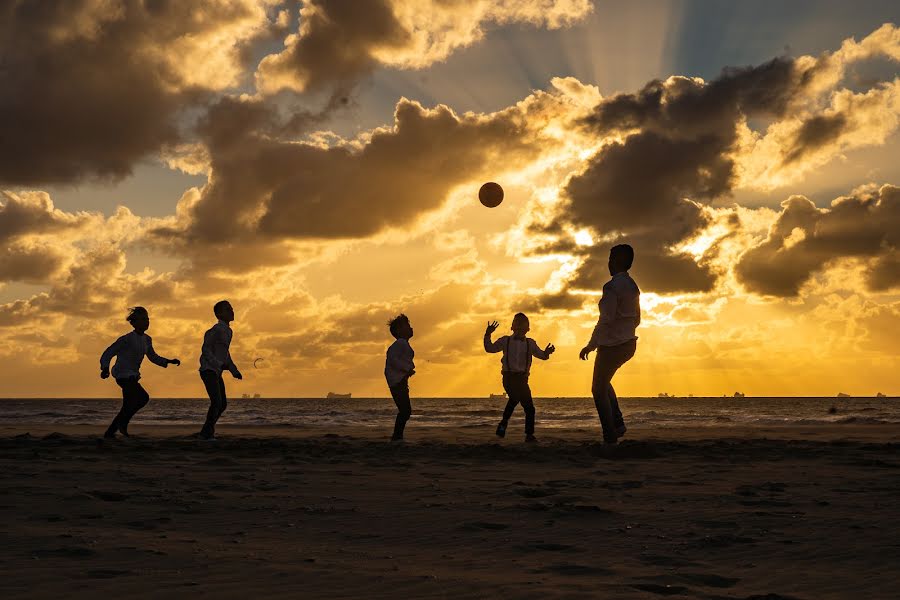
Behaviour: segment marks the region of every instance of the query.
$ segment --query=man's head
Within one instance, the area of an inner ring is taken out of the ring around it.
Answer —
[[[226,300],[218,301],[214,306],[214,314],[218,319],[226,322],[230,322],[234,320],[234,311],[230,303]]]
[[[511,327],[512,330],[516,336],[521,337],[525,335],[530,329],[530,323],[528,318],[525,314],[520,312],[514,315]]]
[[[413,329],[407,316],[401,313],[388,322],[389,329],[392,335],[397,339],[410,339],[413,335]]]
[[[126,319],[138,333],[144,333],[149,327],[150,321],[147,309],[141,306],[137,306],[129,309],[129,313]]]
[[[621,272],[626,272],[631,268],[634,258],[634,250],[629,244],[619,244],[611,248],[610,251],[608,266],[610,275],[614,275]]]

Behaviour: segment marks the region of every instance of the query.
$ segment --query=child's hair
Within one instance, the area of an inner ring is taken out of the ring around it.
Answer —
[[[530,325],[530,322],[528,318],[524,313],[520,312],[515,314],[513,318],[513,323],[517,320],[521,319],[525,321],[525,323]]]
[[[135,319],[141,317],[141,316],[149,318],[149,315],[147,309],[141,306],[137,306],[129,308],[129,313],[126,319],[129,323],[133,323]]]
[[[388,321],[388,326],[391,334],[396,338],[399,334],[399,327],[404,323],[409,323],[409,318],[405,314],[401,313]]]
[[[610,259],[616,262],[616,264],[624,268],[624,270],[629,270],[633,264],[634,256],[634,250],[629,244],[620,244],[612,247],[610,250]]]
[[[216,316],[219,316],[219,314],[226,306],[230,306],[229,301],[225,300],[221,300],[214,305],[213,309]]]

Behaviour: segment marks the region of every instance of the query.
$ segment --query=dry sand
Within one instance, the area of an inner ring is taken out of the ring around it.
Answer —
[[[759,429],[629,430],[628,441],[609,451],[593,444],[597,431],[544,431],[540,445],[524,445],[512,426],[507,440],[496,441],[490,429],[423,430],[410,423],[407,443],[390,445],[375,429],[342,430],[340,437],[320,429],[220,427],[221,439],[211,443],[185,439],[185,428],[132,426],[147,437],[122,441],[97,441],[97,431],[81,427],[0,427],[4,523],[0,546],[3,597],[143,597],[542,598],[546,597],[760,599],[896,598],[900,585],[900,426],[852,425]]]

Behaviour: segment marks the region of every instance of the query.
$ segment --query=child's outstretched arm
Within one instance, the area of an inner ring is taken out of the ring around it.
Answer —
[[[235,379],[242,380],[242,374],[233,361],[230,354],[230,349],[226,355],[226,360],[225,367],[232,375]]]
[[[119,338],[103,352],[100,358],[101,378],[105,379],[109,377],[109,369],[112,358],[118,354],[124,343],[124,336]]]
[[[169,359],[159,356],[154,349],[152,345],[152,339],[147,335],[147,349],[146,356],[152,363],[165,368],[170,364],[180,365],[180,360],[176,359]]]
[[[499,342],[503,339],[502,337],[495,342],[491,341],[491,334],[499,327],[499,323],[496,321],[488,322],[484,335],[484,348],[487,353],[496,353],[502,351],[502,346]]]
[[[541,360],[547,360],[554,351],[555,353],[555,347],[551,342],[542,350],[537,344],[534,340],[530,340],[530,349],[532,356],[533,356]]]

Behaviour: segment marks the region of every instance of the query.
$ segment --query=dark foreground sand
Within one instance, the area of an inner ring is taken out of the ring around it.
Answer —
[[[592,442],[597,432],[544,432],[540,446],[522,445],[516,432],[499,444],[488,429],[423,430],[411,422],[404,445],[389,445],[376,429],[344,430],[339,437],[316,428],[223,428],[217,443],[187,440],[188,429],[132,426],[147,438],[100,443],[86,427],[0,427],[0,475],[3,479],[0,573],[4,598],[18,597],[397,598],[719,598],[758,599],[897,598],[900,584],[900,426],[846,426],[753,430],[726,429],[630,431],[628,441],[609,453]]]

